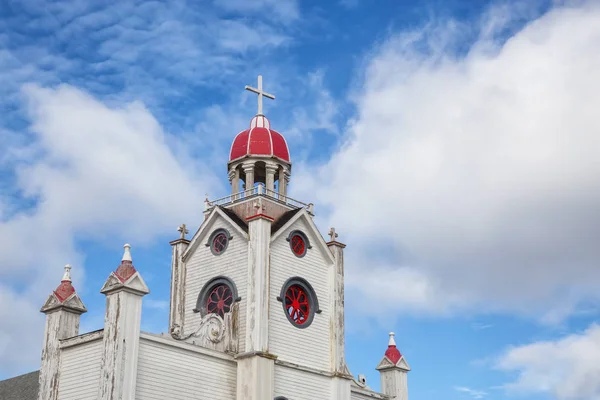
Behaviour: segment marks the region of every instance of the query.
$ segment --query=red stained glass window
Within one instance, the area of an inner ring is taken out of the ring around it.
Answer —
[[[220,254],[226,249],[228,240],[226,234],[224,233],[220,233],[214,237],[212,245],[212,248],[215,254]]]
[[[225,284],[219,284],[212,289],[208,297],[206,305],[208,313],[214,313],[224,317],[224,314],[230,311],[233,300],[233,296],[231,288]]]
[[[291,320],[298,325],[302,325],[308,321],[310,313],[310,304],[308,296],[304,289],[298,285],[292,285],[286,290],[284,302],[286,310]]]
[[[291,242],[291,247],[295,255],[299,256],[303,256],[305,252],[306,246],[305,241],[302,237],[302,236],[296,234],[292,237]]]

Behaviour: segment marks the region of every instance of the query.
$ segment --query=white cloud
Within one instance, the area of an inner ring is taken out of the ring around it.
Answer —
[[[505,15],[483,19],[494,26],[481,26],[481,37],[464,56],[456,56],[456,47],[465,36],[457,24],[448,23],[394,36],[371,55],[364,72],[364,86],[354,95],[359,115],[351,123],[341,149],[318,171],[296,169],[294,195],[317,197],[322,209],[333,210],[326,223],[337,226],[342,241],[349,242],[347,288],[360,293],[365,310],[405,310],[444,313],[459,311],[514,311],[545,316],[546,320],[556,321],[571,313],[584,300],[598,300],[600,247],[596,244],[600,233],[600,166],[597,155],[600,144],[600,121],[597,117],[600,90],[600,8],[591,3],[570,7],[558,7],[532,22],[502,43],[490,41],[513,22]]]
[[[553,341],[542,341],[509,349],[498,360],[497,367],[502,370],[519,373],[516,380],[503,386],[510,392],[521,394],[545,393],[551,395],[558,400],[595,400],[600,399],[600,365],[598,361],[600,357],[600,326],[592,325],[583,333],[570,335],[561,339]]]
[[[22,160],[17,169],[17,187],[26,198],[36,201],[32,208],[16,211],[0,222],[0,275],[2,282],[10,282],[10,287],[0,287],[0,318],[11,323],[0,325],[0,359],[4,360],[0,372],[17,371],[27,366],[34,367],[39,361],[43,318],[38,311],[45,298],[58,285],[64,263],[72,263],[75,287],[81,289],[84,284],[83,258],[74,245],[75,237],[101,243],[109,238],[132,242],[134,246],[148,244],[159,235],[174,231],[178,221],[201,222],[203,191],[219,187],[217,180],[203,165],[190,159],[176,143],[177,139],[166,133],[143,105],[136,103],[110,108],[82,91],[66,85],[51,89],[30,85],[23,89],[33,142],[28,146],[35,150],[22,152],[27,158]]]

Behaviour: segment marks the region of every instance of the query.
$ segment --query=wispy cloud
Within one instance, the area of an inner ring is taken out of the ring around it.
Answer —
[[[454,387],[454,390],[468,394],[471,398],[476,399],[482,399],[487,396],[488,396],[488,393],[484,391],[474,389],[466,387],[458,386]]]
[[[478,331],[479,331],[491,328],[495,325],[492,324],[478,323],[472,323],[471,326],[472,329]]]

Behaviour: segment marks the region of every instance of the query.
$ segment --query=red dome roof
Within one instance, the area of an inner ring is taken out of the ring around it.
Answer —
[[[257,115],[251,121],[250,128],[239,133],[235,138],[232,144],[230,152],[230,161],[249,155],[254,155],[275,156],[285,161],[290,162],[289,150],[284,137],[279,133],[270,129],[270,122],[264,115]]]
[[[388,347],[386,350],[385,355],[395,366],[401,358],[402,356],[400,352],[397,348],[396,343],[394,338],[395,334],[391,331],[389,335],[389,340]]]

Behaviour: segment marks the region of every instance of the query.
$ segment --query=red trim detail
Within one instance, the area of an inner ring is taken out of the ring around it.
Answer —
[[[136,270],[131,261],[129,261],[123,260],[115,272],[115,273],[119,280],[123,283],[127,281],[132,276],[136,273]]]
[[[62,281],[61,283],[54,292],[54,293],[60,302],[62,303],[67,299],[74,293],[75,293],[75,290],[70,281]]]
[[[298,325],[302,325],[308,321],[310,314],[310,305],[307,294],[301,286],[297,285],[291,285],[286,292],[284,301],[286,310],[294,323]]]
[[[386,357],[395,365],[400,360],[402,356],[400,352],[396,347],[397,346],[390,345],[392,346],[388,346],[388,348],[385,353],[385,357]]]
[[[255,219],[262,218],[266,219],[272,222],[274,221],[274,218],[271,217],[267,215],[263,214],[257,214],[253,216],[251,216],[246,218],[246,221],[250,221]]]

